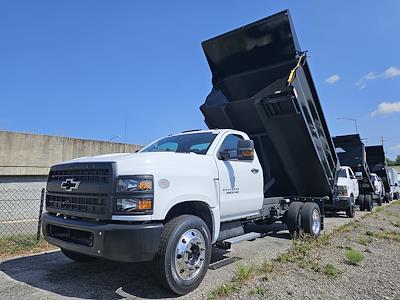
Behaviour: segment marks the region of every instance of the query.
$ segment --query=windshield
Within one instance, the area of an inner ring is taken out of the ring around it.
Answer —
[[[339,169],[338,172],[338,177],[342,177],[347,178],[346,169]]]
[[[214,140],[217,134],[210,132],[205,132],[201,133],[185,134],[180,135],[170,136],[159,140],[147,146],[139,152],[166,152],[187,153],[191,152],[204,155],[206,154],[210,146]]]

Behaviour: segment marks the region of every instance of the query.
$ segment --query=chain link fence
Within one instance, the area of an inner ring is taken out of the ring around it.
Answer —
[[[0,189],[0,245],[3,251],[7,251],[7,245],[9,244],[15,247],[15,244],[21,243],[25,240],[34,241],[39,241],[41,236],[41,218],[45,195],[45,189],[43,188],[22,189],[14,188],[7,188],[3,189]]]

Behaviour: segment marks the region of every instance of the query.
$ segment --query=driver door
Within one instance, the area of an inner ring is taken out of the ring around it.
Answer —
[[[239,161],[237,158],[237,142],[246,138],[238,134],[228,134],[223,140],[217,153],[216,162],[219,174],[220,200],[220,209],[221,221],[226,221],[256,214],[260,211],[263,201],[263,176],[262,169],[256,154],[253,161]],[[229,153],[229,159],[226,158],[226,153]]]

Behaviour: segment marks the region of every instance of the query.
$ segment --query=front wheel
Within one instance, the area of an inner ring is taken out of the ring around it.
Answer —
[[[353,200],[351,200],[350,203],[349,207],[346,210],[346,214],[348,218],[354,218],[355,216],[355,209],[353,204]]]
[[[370,210],[371,212],[373,207],[372,196],[368,194],[367,194],[364,199],[365,205],[365,209],[370,212]]]
[[[319,206],[316,203],[308,202],[302,206],[300,213],[301,217],[301,228],[306,234],[310,234],[313,238],[317,238],[319,236],[321,229],[321,214]]]
[[[211,257],[211,241],[210,232],[207,225],[201,218],[191,215],[182,215],[171,220],[165,226],[161,238],[160,246],[157,254],[154,260],[154,269],[155,275],[163,285],[163,286],[179,295],[184,295],[196,289],[203,279],[207,271]]]

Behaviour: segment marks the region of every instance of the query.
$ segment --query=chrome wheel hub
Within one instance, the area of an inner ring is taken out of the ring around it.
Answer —
[[[205,239],[202,233],[196,229],[190,229],[183,234],[180,238],[176,246],[174,263],[175,270],[178,277],[183,280],[189,280],[195,278],[199,274],[204,262],[206,254],[206,246]]]
[[[314,235],[318,235],[320,231],[321,227],[321,217],[319,211],[316,209],[314,209],[312,213],[312,230]]]

